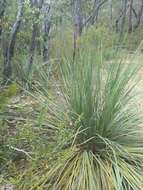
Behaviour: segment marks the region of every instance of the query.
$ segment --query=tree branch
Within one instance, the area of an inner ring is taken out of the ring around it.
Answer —
[[[83,25],[85,26],[90,22],[92,22],[93,25],[95,18],[97,15],[96,15],[101,7],[102,6],[109,0],[104,0],[98,4],[96,8],[96,2],[95,4],[96,0],[94,3],[93,10],[91,14],[86,20]]]
[[[23,153],[24,154],[31,159],[33,159],[29,152],[24,151],[26,150],[21,149],[11,146],[7,145],[7,147],[9,147],[11,149],[20,153]]]

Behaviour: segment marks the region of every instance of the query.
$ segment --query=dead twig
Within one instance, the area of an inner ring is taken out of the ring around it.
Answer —
[[[9,148],[20,153],[22,153],[26,155],[28,157],[33,160],[32,156],[30,155],[31,153],[26,151],[22,149],[21,149],[11,146],[8,145]]]

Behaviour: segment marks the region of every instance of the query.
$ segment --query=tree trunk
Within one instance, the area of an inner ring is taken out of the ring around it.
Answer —
[[[1,43],[1,38],[2,34],[3,26],[2,27],[3,19],[4,15],[6,6],[6,0],[1,0],[0,3],[0,41]]]
[[[133,29],[132,19],[133,7],[133,0],[129,0],[129,25],[128,32],[131,33]]]
[[[36,47],[37,43],[36,45],[36,40],[38,36],[39,32],[39,25],[38,20],[40,16],[40,11],[42,7],[43,3],[43,0],[31,0],[31,6],[37,8],[37,10],[35,14],[36,22],[35,20],[33,21],[32,34],[31,39],[30,50],[28,65],[28,75],[29,75],[32,69],[34,58],[35,51]]]
[[[112,2],[113,4],[112,0],[109,0],[109,5],[110,19],[110,28],[113,29],[113,7]]]
[[[127,7],[127,0],[124,0],[123,7],[123,12],[121,25],[120,32],[120,36],[119,40],[121,41],[123,36],[126,19]]]
[[[4,68],[3,72],[4,78],[4,82],[6,82],[10,80],[12,75],[12,66],[11,61],[14,55],[14,51],[16,40],[17,34],[19,30],[20,27],[23,14],[24,6],[24,0],[19,0],[19,5],[17,15],[16,21],[13,26],[11,31],[10,40],[8,46],[5,51],[7,51],[4,54]]]
[[[142,15],[143,13],[143,0],[141,0],[141,4],[140,9],[137,15],[137,20],[135,25],[134,26],[134,30],[138,28],[140,24]]]
[[[93,24],[98,22],[99,12],[99,11],[101,8],[108,0],[103,0],[101,1],[97,1],[96,4],[95,8],[92,15],[91,14],[90,23],[92,24],[93,26]]]
[[[44,6],[44,29],[43,44],[43,60],[46,61],[49,59],[49,47],[50,49],[49,43],[50,37],[49,35],[51,26],[51,22],[52,10],[49,4],[45,3]]]
[[[123,10],[121,8],[119,15],[119,16],[115,21],[115,25],[116,31],[118,34],[119,30],[119,23],[121,19],[123,14]]]
[[[137,14],[134,8],[132,6],[132,10],[135,17],[137,20]]]
[[[83,24],[82,9],[82,0],[75,0],[74,3],[74,12],[73,10],[74,14],[74,45],[73,58],[74,60],[77,48],[77,41],[78,37],[80,37],[82,33],[83,28]]]
[[[104,0],[100,1],[99,0],[95,0],[94,3],[93,9],[91,14],[90,15],[86,20],[84,23],[84,26],[89,25],[87,24],[93,25],[93,24],[98,22],[99,11],[101,8],[108,0]]]

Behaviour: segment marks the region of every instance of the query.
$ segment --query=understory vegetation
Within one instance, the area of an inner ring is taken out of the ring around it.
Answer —
[[[0,0],[0,7],[0,101],[0,190],[115,190],[142,190],[143,186],[143,84],[142,76],[143,68],[142,20],[143,12],[143,1],[125,0],[118,1],[110,0],[91,0],[87,1],[75,0],[61,0],[57,1],[39,0],[15,0],[11,2],[4,0]]]

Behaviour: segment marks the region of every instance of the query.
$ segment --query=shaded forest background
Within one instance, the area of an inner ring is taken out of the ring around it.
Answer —
[[[0,55],[1,57],[0,62],[2,79],[4,83],[8,80],[14,79],[18,76],[22,77],[17,70],[21,70],[22,73],[29,76],[34,65],[38,63],[35,62],[46,62],[50,59],[60,59],[61,54],[67,54],[73,52],[73,58],[79,46],[84,47],[91,43],[91,45],[98,48],[101,46],[106,49],[107,56],[112,53],[110,52],[111,46],[122,48],[132,51],[137,47],[142,39],[143,31],[142,27],[143,23],[143,1],[141,0],[134,1],[134,0],[79,0],[72,1],[64,0],[59,1],[29,0],[15,0],[11,1],[5,0],[0,0],[0,44],[1,48]]]

